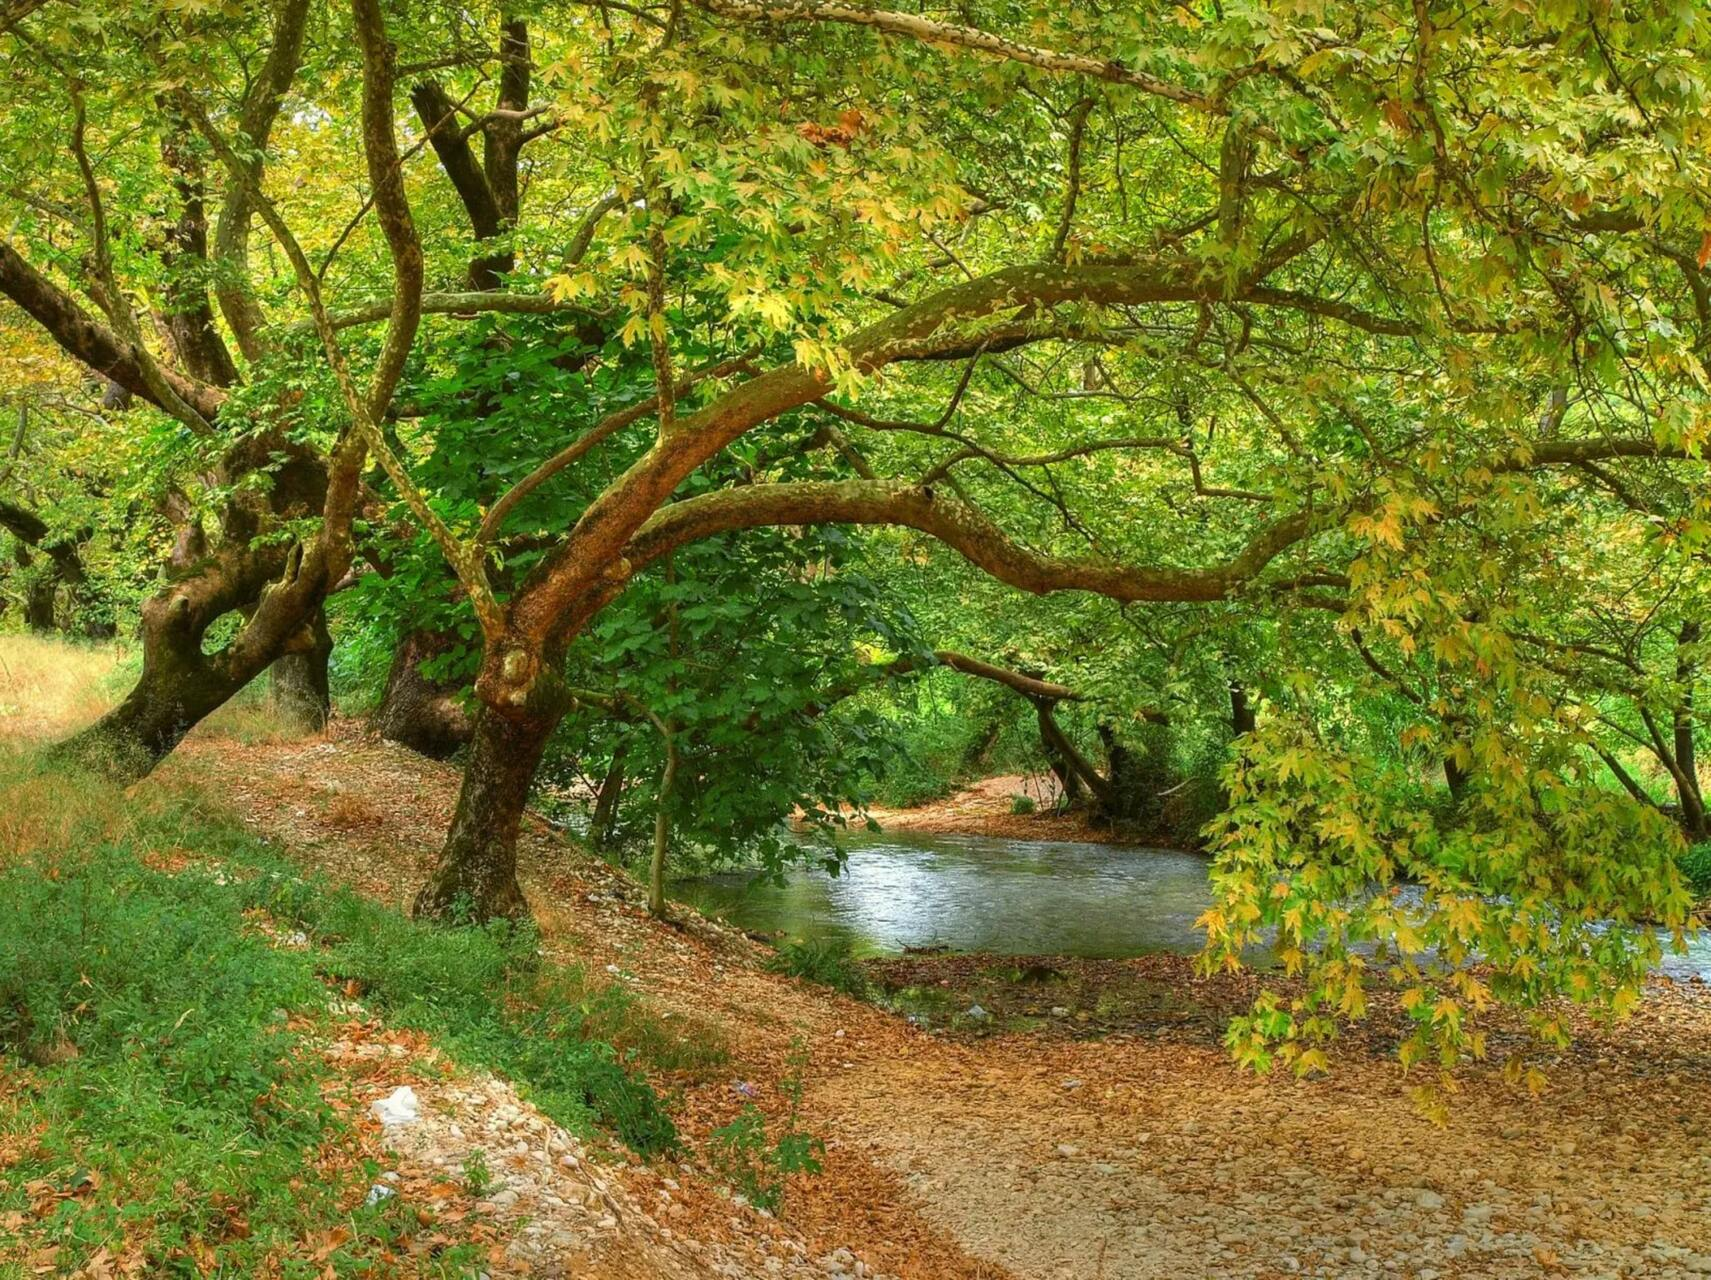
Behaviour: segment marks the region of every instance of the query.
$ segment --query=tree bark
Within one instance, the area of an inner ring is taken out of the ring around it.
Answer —
[[[135,685],[122,702],[90,726],[55,747],[53,754],[126,781],[146,776],[160,760],[170,753],[192,728],[242,688],[254,673],[233,675],[207,659],[200,650],[201,631],[187,609],[175,607],[180,598],[164,592],[144,603],[142,622],[144,665]]]
[[[1682,654],[1678,648],[1676,677],[1682,691],[1673,719],[1673,742],[1676,767],[1674,771],[1684,828],[1689,838],[1698,842],[1711,834],[1711,825],[1698,776],[1695,732],[1694,695],[1698,664],[1694,658]],[[1703,635],[1698,621],[1683,622],[1678,636],[1679,646],[1697,645]]]
[[[455,923],[479,923],[494,919],[526,919],[530,912],[516,877],[516,844],[522,818],[536,769],[563,711],[508,707],[503,713],[483,704],[475,714],[472,742],[455,813],[438,865],[416,897],[413,912],[417,917]]]
[[[1460,766],[1452,756],[1446,755],[1443,761],[1443,768],[1446,784],[1453,800],[1459,803],[1465,797],[1470,781],[1470,774]]]
[[[1071,766],[1056,742],[1062,736],[1053,716],[1053,704],[1044,700],[1036,700],[1036,707],[1042,750],[1049,767],[1059,782],[1065,808],[1073,807],[1081,802],[1084,794],[1084,787],[1080,774]]]
[[[1257,723],[1254,707],[1248,697],[1245,688],[1237,681],[1231,680],[1228,685],[1231,710],[1231,725],[1233,736],[1239,737],[1255,730]]]
[[[609,847],[615,829],[619,811],[619,802],[625,779],[625,759],[628,744],[621,742],[614,748],[611,762],[597,792],[589,829],[588,844],[593,852],[602,852]]]
[[[56,628],[56,609],[58,574],[50,569],[45,569],[29,582],[25,592],[23,617],[26,625],[30,630],[41,633],[53,632]],[[28,551],[20,544],[15,549],[14,557],[20,568],[31,568],[34,562]]]
[[[328,665],[333,646],[324,610],[318,610],[293,641],[292,650],[276,660],[270,669],[272,701],[275,713],[284,725],[297,734],[305,736],[322,732],[326,727],[331,711]]]
[[[369,722],[378,734],[434,759],[447,759],[470,740],[473,722],[461,696],[466,687],[460,683],[431,680],[421,672],[422,664],[448,651],[454,642],[450,635],[423,630],[407,634],[396,649],[384,693]]]

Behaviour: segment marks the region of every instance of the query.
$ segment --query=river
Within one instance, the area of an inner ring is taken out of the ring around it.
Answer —
[[[1079,843],[1032,842],[992,837],[890,833],[846,837],[847,864],[837,877],[818,867],[797,867],[787,872],[782,885],[768,883],[753,872],[730,872],[677,880],[670,896],[752,932],[800,938],[838,938],[863,953],[935,946],[1000,954],[1121,958],[1157,952],[1195,952],[1203,941],[1193,922],[1210,901],[1206,858],[1178,851]],[[1659,970],[1673,977],[1711,977],[1711,932],[1691,938],[1687,955],[1666,954]]]

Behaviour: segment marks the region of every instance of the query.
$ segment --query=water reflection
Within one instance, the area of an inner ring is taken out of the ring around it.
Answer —
[[[1043,843],[980,837],[892,834],[849,838],[846,870],[836,878],[819,868],[795,868],[781,887],[757,881],[752,873],[727,873],[676,882],[672,895],[749,930],[801,937],[842,937],[862,949],[890,951],[930,945],[1013,954],[1055,954],[1107,958],[1161,951],[1194,951],[1201,943],[1192,923],[1209,901],[1205,859],[1189,853],[1073,843]]]
[[[1206,858],[1178,851],[1071,843],[1042,843],[986,837],[900,833],[849,836],[847,868],[836,878],[817,866],[792,869],[781,886],[760,881],[753,873],[734,872],[676,881],[671,896],[753,932],[801,938],[840,938],[861,951],[896,952],[905,947],[945,946],[959,951],[1117,958],[1163,951],[1198,952],[1203,938],[1192,924],[1210,901]],[[1711,934],[1701,933],[1681,957],[1666,952],[1660,971],[1677,978],[1711,975]]]

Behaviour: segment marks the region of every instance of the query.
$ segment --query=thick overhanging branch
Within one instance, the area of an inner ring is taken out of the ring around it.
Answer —
[[[545,461],[499,498],[485,516],[475,538],[476,546],[481,547],[493,541],[509,516],[526,497],[545,482],[574,463],[616,432],[641,420],[657,410],[658,397],[649,397],[624,409],[608,415],[565,448]],[[703,380],[728,376],[748,367],[756,352],[751,350],[729,360],[691,371],[676,380],[676,395],[685,395]]]
[[[1264,526],[1234,557],[1220,564],[1198,568],[1126,565],[1100,560],[1052,556],[1018,543],[970,504],[933,489],[898,481],[807,482],[751,486],[703,495],[664,507],[642,526],[625,551],[632,573],[684,544],[719,533],[762,526],[836,523],[909,527],[932,536],[996,579],[1027,592],[1087,591],[1122,602],[1215,601],[1231,597],[1284,550],[1311,535],[1315,523],[1307,513],[1297,513]]]
[[[938,665],[968,675],[998,683],[1028,698],[1053,702],[1083,700],[1084,695],[1066,686],[1035,677],[951,650],[935,650],[934,655]],[[900,674],[918,668],[908,658],[888,665],[893,672]]]
[[[852,5],[801,0],[744,3],[739,0],[702,0],[704,7],[717,15],[746,21],[795,22],[826,22],[860,26],[933,44],[953,47],[1054,72],[1075,74],[1135,88],[1142,92],[1208,111],[1220,112],[1224,109],[1216,98],[1127,67],[1116,59],[1061,52],[1032,46],[972,27],[934,20],[920,15]]]
[[[33,318],[64,351],[103,377],[166,411],[168,406],[156,397],[135,346],[84,310],[69,293],[38,271],[8,244],[0,241],[0,291]],[[213,420],[225,398],[220,390],[157,366],[158,377],[171,393],[204,421]]]
[[[736,386],[705,407],[677,420],[673,430],[589,505],[566,540],[534,570],[512,608],[514,629],[537,643],[558,632],[602,576],[619,571],[626,544],[690,473],[753,427],[826,395],[826,373],[794,364],[776,368]],[[1199,265],[1189,257],[1167,255],[1121,264],[1035,264],[1013,267],[945,288],[851,335],[842,346],[854,367],[867,373],[899,359],[945,359],[953,352],[967,354],[971,338],[962,325],[997,314],[1023,312],[1031,316],[1064,302],[1102,305],[1225,300],[1226,289],[1202,280]],[[1236,297],[1318,241],[1305,232],[1272,251],[1231,292]]]

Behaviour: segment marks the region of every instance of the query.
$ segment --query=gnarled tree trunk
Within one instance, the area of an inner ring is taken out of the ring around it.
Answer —
[[[223,670],[200,651],[204,625],[186,595],[169,588],[144,603],[141,624],[144,665],[135,685],[125,699],[93,724],[57,746],[53,753],[127,781],[141,778],[178,745],[188,731],[242,688],[254,672],[239,675]]]
[[[270,667],[272,701],[275,714],[288,728],[304,736],[324,731],[331,714],[331,704],[328,665],[333,645],[323,608],[318,610],[292,641],[290,650]]]
[[[451,636],[429,631],[418,631],[407,634],[397,647],[381,700],[369,719],[372,728],[382,736],[435,759],[447,759],[472,738],[472,717],[463,696],[467,687],[458,682],[434,681],[422,673],[422,664],[448,651],[454,642]]]

